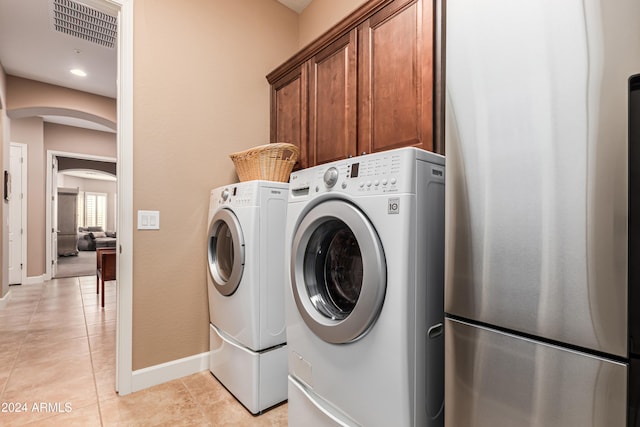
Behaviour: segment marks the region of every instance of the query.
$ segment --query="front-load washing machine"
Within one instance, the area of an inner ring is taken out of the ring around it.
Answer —
[[[251,413],[257,414],[287,399],[287,362],[284,305],[284,233],[288,184],[277,182],[255,180],[226,186],[212,190],[210,194],[208,242],[208,293],[210,320],[210,371]]]
[[[285,297],[289,367],[288,386],[289,426],[443,426],[444,378],[443,305],[444,259],[444,157],[414,148],[402,148],[338,161],[292,173],[288,200],[285,255],[288,270]]]

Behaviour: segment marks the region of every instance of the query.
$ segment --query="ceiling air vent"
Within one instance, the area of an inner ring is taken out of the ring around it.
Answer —
[[[117,18],[115,17],[71,0],[53,0],[53,22],[55,30],[109,48],[114,48],[116,40],[117,30]]]

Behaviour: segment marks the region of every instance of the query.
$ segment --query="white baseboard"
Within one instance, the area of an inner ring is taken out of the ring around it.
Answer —
[[[9,290],[5,296],[1,298],[0,299],[0,309],[2,309],[6,306],[7,302],[11,299],[11,289],[9,289]]]
[[[132,373],[132,378],[131,391],[134,392],[193,374],[209,369],[209,352],[206,352],[153,366],[137,370]]]
[[[39,275],[41,276],[32,276],[26,277],[26,279],[24,283],[22,284],[26,285],[43,284],[45,280],[44,279],[44,275]]]

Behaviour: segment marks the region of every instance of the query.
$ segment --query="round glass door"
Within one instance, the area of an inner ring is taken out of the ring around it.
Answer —
[[[354,341],[366,333],[374,323],[382,307],[386,286],[386,264],[381,244],[375,230],[366,217],[350,203],[341,201],[327,201],[313,208],[303,219],[294,236],[291,265],[292,289],[298,310],[309,328],[324,341],[335,343],[344,343]]]
[[[244,242],[240,226],[234,214],[225,208],[216,213],[212,220],[209,228],[208,247],[208,261],[210,278],[218,291],[223,295],[228,296],[233,294],[236,290],[240,282],[242,276],[244,264]]]

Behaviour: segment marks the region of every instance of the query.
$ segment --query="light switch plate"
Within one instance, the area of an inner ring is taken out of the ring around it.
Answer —
[[[159,211],[138,210],[138,230],[159,230],[160,226],[160,215]]]

